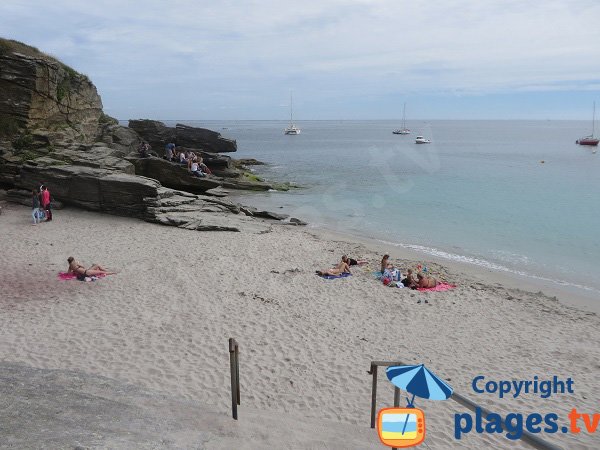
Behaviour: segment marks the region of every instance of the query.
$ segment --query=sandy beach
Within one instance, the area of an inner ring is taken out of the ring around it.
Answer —
[[[275,414],[282,413],[314,423],[318,419],[352,425],[357,435],[372,436],[373,448],[383,448],[369,425],[371,377],[366,373],[371,360],[398,360],[411,364],[424,363],[465,396],[498,413],[556,413],[562,425],[573,407],[587,413],[597,413],[600,396],[597,379],[600,370],[599,319],[595,313],[565,305],[546,295],[499,283],[497,275],[431,261],[415,260],[415,255],[392,248],[391,257],[402,269],[425,262],[430,272],[459,286],[452,291],[427,293],[385,287],[372,276],[381,257],[380,248],[351,242],[312,230],[273,223],[268,233],[197,232],[69,208],[56,212],[54,222],[30,226],[30,209],[8,203],[0,217],[0,361],[44,369],[63,369],[111,378],[179,398],[211,404],[218,413],[228,414],[230,404],[227,338],[234,337],[240,342],[243,407]],[[466,434],[460,442],[454,439],[453,414],[468,411],[455,402],[416,401],[427,412],[427,446],[432,449],[461,448],[529,448],[523,443],[506,439],[503,434]],[[500,399],[492,394],[474,394],[470,383],[478,374],[492,380],[573,378],[574,393],[541,398],[538,393]],[[67,269],[67,257],[72,255],[86,265],[101,264],[119,273],[95,282],[59,281],[56,274]],[[371,261],[346,279],[323,280],[313,272],[336,263],[344,253]],[[583,431],[579,434],[542,434],[544,439],[570,449],[600,448],[600,437]],[[380,373],[378,407],[392,406],[393,387]],[[257,434],[249,448],[273,448],[268,437]]]

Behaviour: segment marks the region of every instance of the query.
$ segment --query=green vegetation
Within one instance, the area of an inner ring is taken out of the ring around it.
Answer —
[[[33,143],[33,138],[29,131],[26,131],[17,136],[12,142],[13,148],[19,153],[29,149]]]
[[[70,80],[67,78],[65,78],[59,82],[57,86],[56,96],[59,103],[66,97],[67,97],[70,92]]]
[[[14,53],[18,53],[23,54],[27,56],[41,58],[53,62],[60,62],[56,59],[42,52],[37,48],[15,40],[0,38],[0,54]]]
[[[12,117],[8,116],[2,116],[0,119],[0,137],[9,137],[13,136],[19,132],[20,126],[18,121]]]
[[[58,59],[41,51],[37,48],[16,40],[0,38],[0,55],[5,55],[11,53],[19,53],[30,57],[39,58],[49,62],[59,64],[68,72],[72,78],[79,77],[87,78],[87,76],[81,74],[63,63]]]
[[[102,113],[99,119],[99,123],[102,124],[112,124],[116,125],[118,124],[118,120],[104,113]]]
[[[264,182],[262,181],[264,180],[250,172],[243,172],[242,177],[246,179],[246,181],[257,182]]]

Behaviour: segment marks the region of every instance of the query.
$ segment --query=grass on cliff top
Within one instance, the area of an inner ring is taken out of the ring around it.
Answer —
[[[16,40],[1,38],[0,36],[0,56],[6,55],[12,53],[19,53],[31,57],[42,59],[49,62],[61,65],[67,73],[69,77],[73,78],[78,77],[88,78],[87,76],[76,71],[56,58],[41,51],[37,48]]]

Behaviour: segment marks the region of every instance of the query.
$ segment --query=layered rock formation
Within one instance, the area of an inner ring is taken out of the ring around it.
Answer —
[[[155,151],[162,151],[166,143],[173,142],[178,146],[192,148],[213,153],[233,152],[237,151],[237,141],[224,138],[217,132],[208,129],[193,127],[181,124],[177,124],[174,128],[166,126],[164,123],[152,120],[129,120],[129,127],[137,132],[139,136],[150,144]]]
[[[56,60],[26,45],[13,41],[0,40],[0,134],[8,134],[16,129],[31,128],[44,128],[54,130],[72,128],[80,142],[90,142],[96,135],[98,123],[102,115],[102,103],[95,87],[88,78]]]
[[[29,190],[43,184],[48,186],[55,200],[78,207],[194,229],[234,231],[241,224],[247,227],[252,220],[231,203],[217,198],[227,194],[222,188],[266,190],[271,188],[270,184],[250,179],[232,163],[231,159],[218,153],[236,151],[236,142],[210,130],[179,125],[172,129],[159,122],[144,120],[130,122],[131,128],[119,126],[117,121],[103,114],[101,99],[90,80],[62,63],[22,43],[0,39],[0,187]],[[183,166],[155,157],[141,158],[137,151],[141,141],[138,131],[153,147],[157,154],[162,155],[164,144],[174,141],[180,146],[201,154],[216,176],[195,179]],[[247,211],[248,216],[256,215]],[[259,231],[265,230],[257,225]]]

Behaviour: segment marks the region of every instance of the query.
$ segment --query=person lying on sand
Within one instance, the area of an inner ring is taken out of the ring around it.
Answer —
[[[430,276],[425,276],[421,273],[417,273],[417,278],[418,280],[416,288],[433,288],[437,286],[438,282],[434,277]]]
[[[337,267],[321,270],[323,271],[316,271],[316,273],[320,276],[327,276],[325,275],[337,276],[342,274],[345,273],[351,274],[350,268],[348,264],[346,262],[342,261],[336,266]]]
[[[368,263],[368,261],[364,260],[358,260],[351,258],[350,259],[347,255],[343,255],[341,260],[350,266],[353,266],[360,265]]]
[[[111,272],[99,265],[93,265],[87,269],[77,261],[71,255],[67,260],[69,264],[68,272],[70,272],[80,277],[86,277],[102,275],[109,275],[116,274],[116,272]]]

